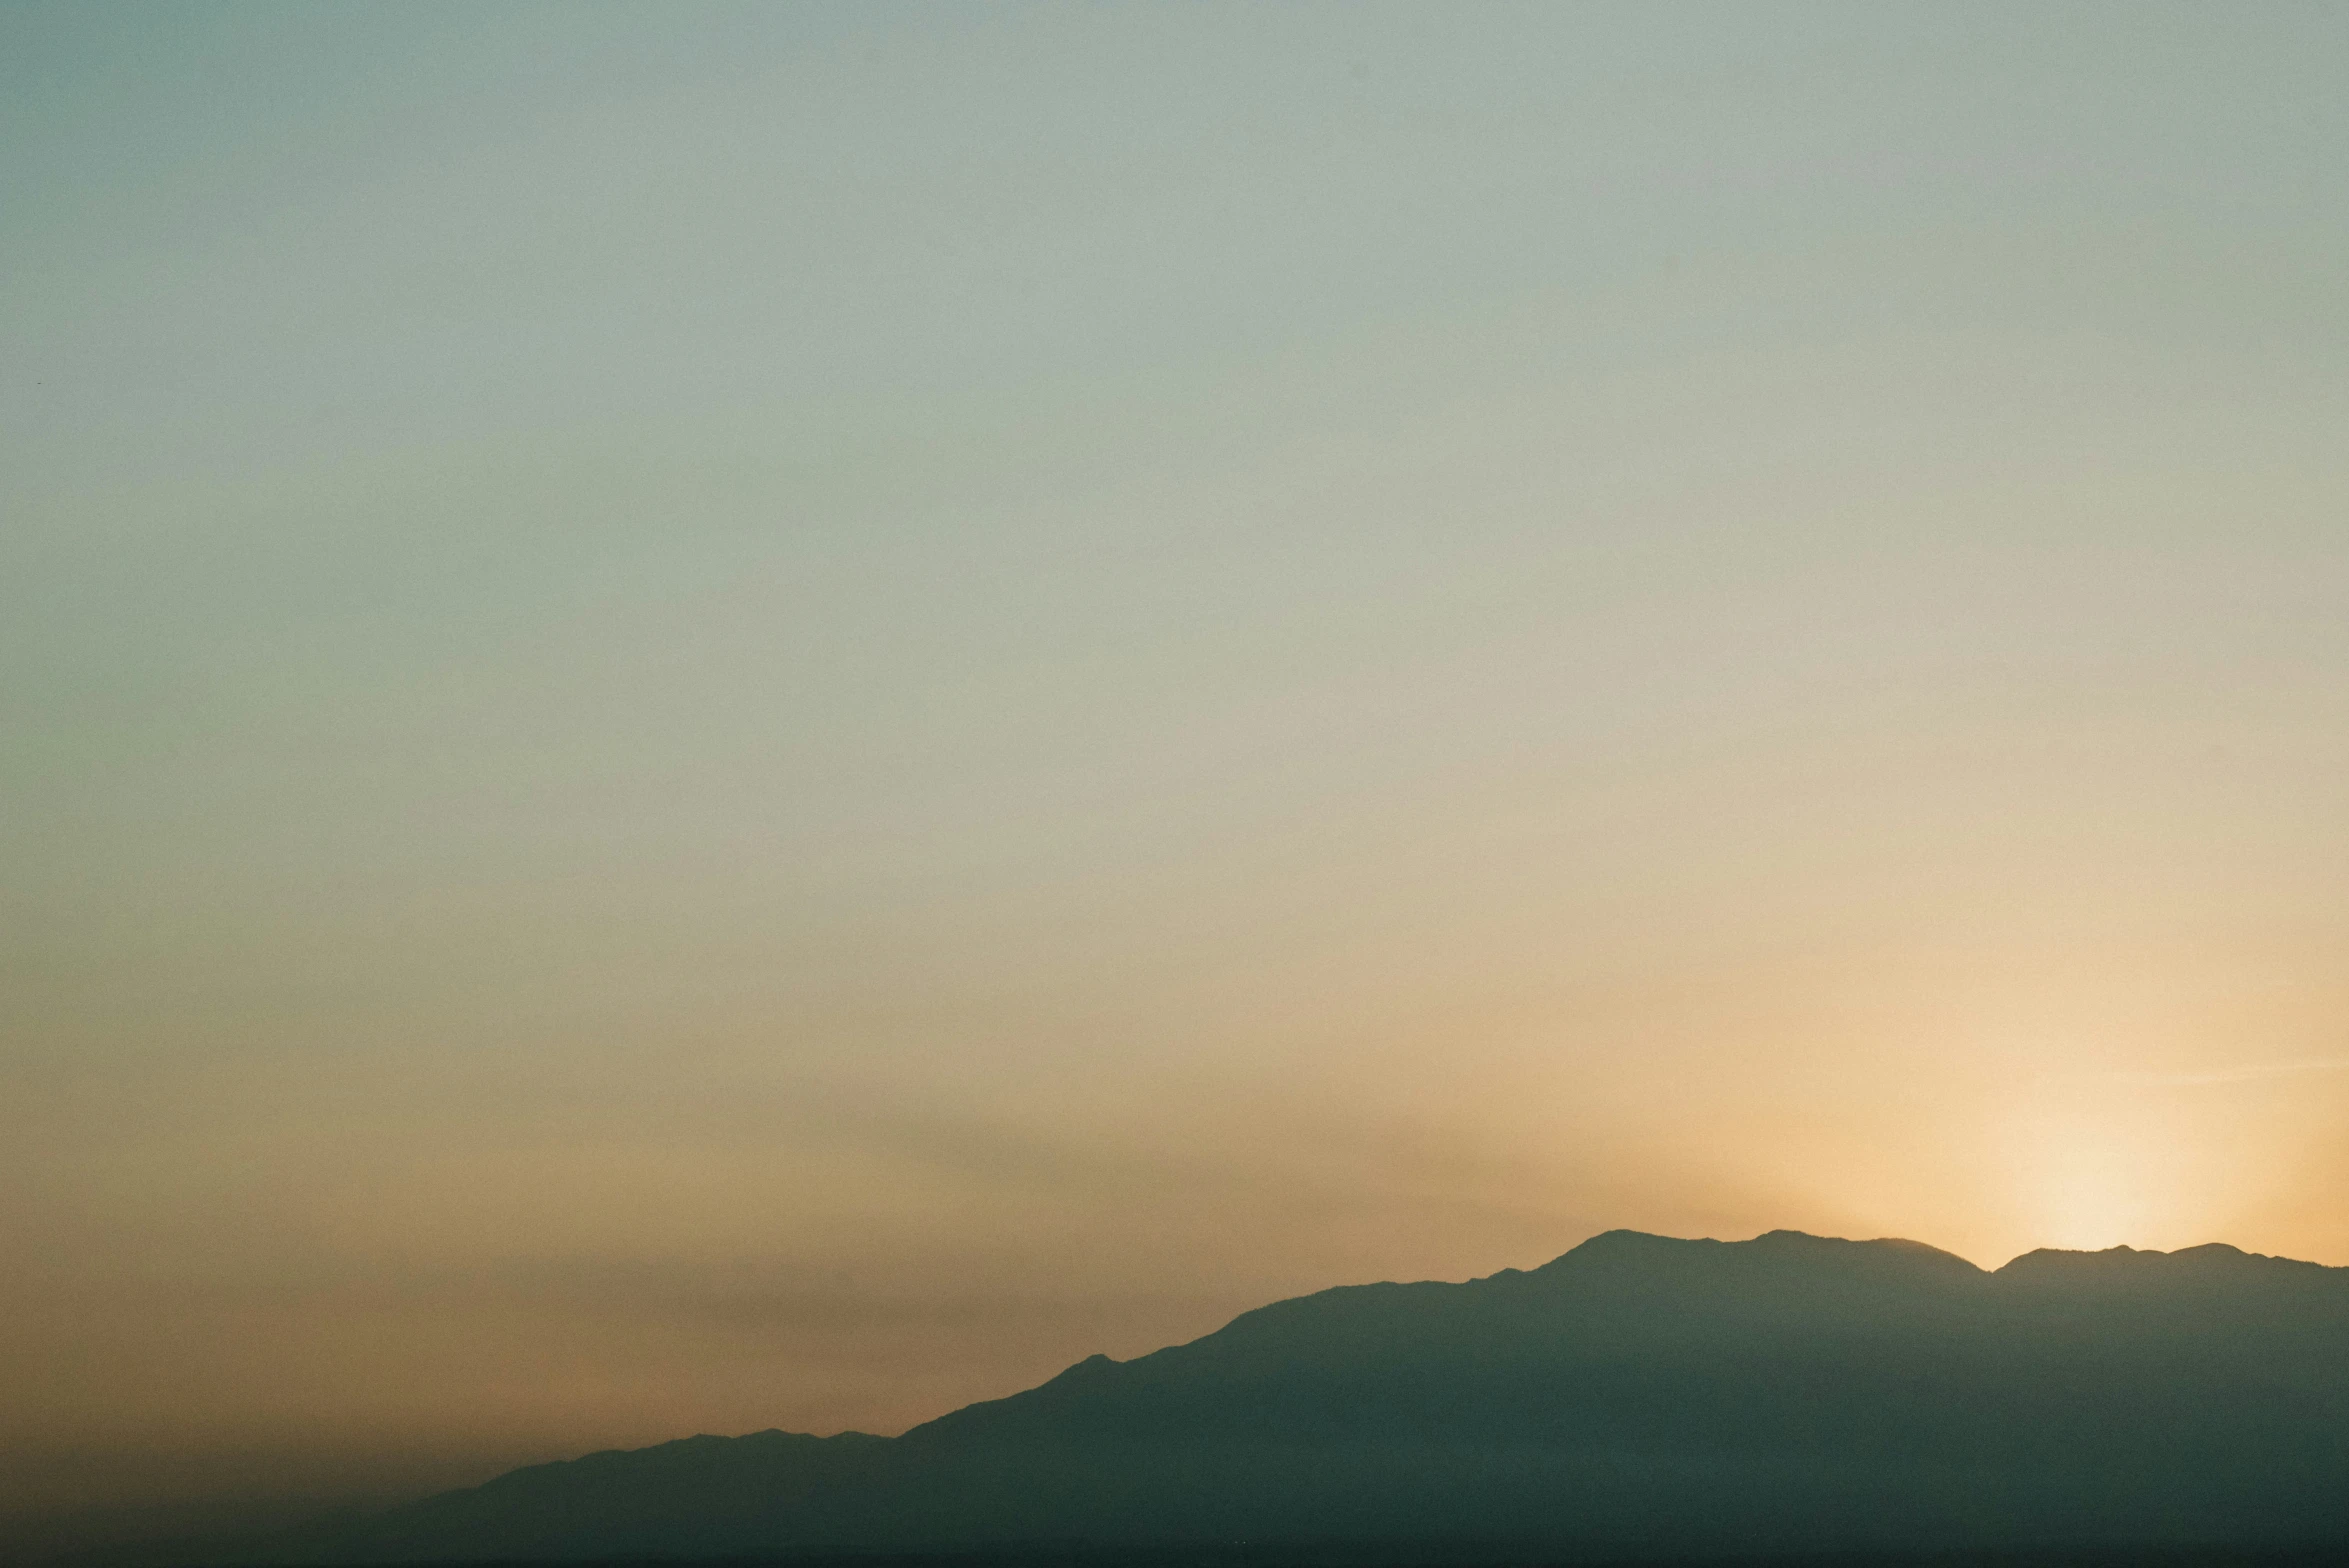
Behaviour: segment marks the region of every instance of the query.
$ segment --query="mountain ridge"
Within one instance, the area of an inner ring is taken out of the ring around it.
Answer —
[[[1207,1335],[1123,1361],[1092,1354],[1032,1388],[949,1412],[899,1434],[701,1436],[541,1465],[237,1558],[341,1563],[991,1549],[1037,1541],[1154,1549],[1191,1540],[1515,1541],[1570,1555],[2094,1543],[2349,1543],[2349,1271],[2210,1244],[2177,1252],[2034,1250],[1992,1271],[1923,1243],[1776,1232],[1732,1242],[1614,1230],[1594,1236],[1543,1265],[1470,1279],[1345,1285],[1252,1308]]]

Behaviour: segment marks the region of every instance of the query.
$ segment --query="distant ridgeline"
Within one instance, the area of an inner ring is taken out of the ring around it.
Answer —
[[[1355,1542],[1597,1557],[2081,1544],[2349,1544],[2349,1272],[2210,1246],[2179,1252],[2032,1253],[1993,1273],[1914,1242],[1829,1240],[1786,1231],[1731,1245],[1614,1231],[1540,1268],[1472,1281],[1347,1287],[1264,1307],[1197,1341],[1120,1364],[1096,1355],[1027,1393],[962,1409],[892,1440],[862,1435],[707,1437],[530,1468],[343,1528],[233,1554],[315,1562],[799,1554]]]

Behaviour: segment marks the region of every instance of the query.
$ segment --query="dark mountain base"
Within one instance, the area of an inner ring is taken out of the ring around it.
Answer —
[[[1053,1547],[969,1553],[733,1557],[717,1559],[638,1557],[601,1560],[594,1568],[2349,1568],[2349,1540],[2336,1545],[2289,1548],[2232,1548],[2220,1545],[1837,1553],[1810,1555],[1594,1558],[1535,1548],[1514,1549],[1491,1544],[1237,1543],[1142,1549],[1093,1550]],[[557,1568],[548,1559],[409,1565],[404,1568]]]

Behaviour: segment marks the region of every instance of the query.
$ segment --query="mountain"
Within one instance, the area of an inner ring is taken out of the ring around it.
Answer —
[[[1913,1241],[1841,1241],[1782,1230],[1736,1244],[1612,1231],[1539,1268],[1465,1282],[1350,1286],[1263,1307],[1198,1340],[1120,1363],[1095,1355],[1025,1393],[960,1409],[896,1438],[767,1434],[683,1441],[529,1468],[334,1531],[275,1543],[277,1560],[358,1562],[983,1550],[1028,1544],[1126,1548],[1224,1543],[1368,1542],[1569,1557],[1975,1548],[2040,1543],[2294,1545],[2349,1542],[2349,1271],[2209,1246],[2178,1252],[2033,1252],[1992,1273]]]

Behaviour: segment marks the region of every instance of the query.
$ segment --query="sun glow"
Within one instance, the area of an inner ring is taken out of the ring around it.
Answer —
[[[2029,1245],[2092,1251],[2123,1245],[2164,1250],[2214,1239],[2248,1175],[2239,1159],[2229,1159],[2226,1129],[2139,1094],[2123,1093],[2116,1097],[2066,1098],[2019,1115],[2010,1128],[2017,1215],[2026,1228]]]
[[[2117,1140],[2104,1136],[2046,1150],[2037,1183],[2036,1226],[2042,1245],[2073,1250],[2098,1250],[2126,1244],[2143,1245],[2159,1218],[2159,1204],[2142,1163]]]

